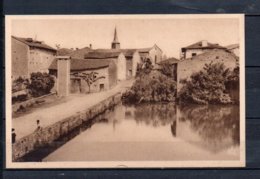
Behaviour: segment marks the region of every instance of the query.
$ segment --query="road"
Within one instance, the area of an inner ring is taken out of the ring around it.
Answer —
[[[76,113],[87,109],[95,105],[113,95],[119,92],[123,92],[133,84],[134,80],[132,79],[130,80],[122,81],[115,87],[109,90],[101,92],[96,93],[84,94],[73,94],[67,97],[63,103],[55,105],[45,106],[34,111],[30,114],[15,118],[12,119],[12,126],[15,130],[16,136],[16,140],[21,138],[32,133],[36,130],[37,126],[36,120],[40,120],[40,126],[43,127],[53,124]]]

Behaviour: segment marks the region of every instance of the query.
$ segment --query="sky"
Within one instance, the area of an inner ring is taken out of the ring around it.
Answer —
[[[143,48],[150,47],[156,44],[162,49],[164,54],[168,57],[174,57],[179,58],[181,48],[192,44],[202,40],[206,40],[212,43],[217,43],[224,46],[236,43],[239,43],[239,22],[237,18],[186,18],[149,18],[130,18],[84,18],[54,18],[50,19],[36,18],[32,19],[28,18],[18,19],[13,19],[11,23],[11,35],[19,37],[31,37],[43,42],[55,48],[57,43],[62,48],[82,48],[90,45],[91,43],[94,49],[99,48],[111,48],[111,44],[113,37],[115,26],[117,29],[118,38],[122,48]]]

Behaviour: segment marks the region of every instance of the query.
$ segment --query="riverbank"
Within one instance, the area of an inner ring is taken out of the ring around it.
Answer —
[[[90,119],[114,105],[121,101],[121,93],[123,92],[131,86],[134,80],[129,80],[122,82],[112,89],[107,91],[85,95],[73,95],[69,97],[64,103],[42,109],[37,110],[30,114],[20,117],[12,119],[12,128],[14,128],[16,132],[17,138],[16,142],[13,145],[13,159],[14,161],[28,153],[40,147],[50,143],[61,136],[66,134],[74,128],[78,126],[83,122]],[[37,128],[36,121],[40,119],[40,130],[36,130]]]

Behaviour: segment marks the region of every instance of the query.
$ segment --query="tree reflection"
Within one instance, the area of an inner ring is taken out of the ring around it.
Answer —
[[[190,122],[190,128],[198,134],[203,140],[205,145],[210,146],[208,147],[213,147],[217,150],[221,148],[230,147],[230,145],[239,145],[239,107],[232,105],[228,106],[210,105],[206,106],[190,105],[191,106],[180,107],[180,111],[179,122]],[[231,139],[231,141],[228,140]]]
[[[176,121],[176,105],[172,103],[163,103],[157,104],[159,103],[155,104],[141,104],[137,106],[136,107],[134,113],[134,117],[137,123],[144,123],[147,125],[152,125],[153,127],[164,126],[170,124],[174,121]]]

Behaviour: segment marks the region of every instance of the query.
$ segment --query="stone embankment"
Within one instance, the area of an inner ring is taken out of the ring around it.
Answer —
[[[12,158],[14,162],[20,160],[18,159],[42,147],[46,146],[50,144],[61,137],[66,135],[74,129],[78,127],[82,124],[92,119],[96,116],[104,112],[108,109],[113,107],[117,104],[121,102],[121,93],[117,93],[111,96],[97,104],[83,111],[81,111],[67,118],[61,120],[55,123],[50,125],[43,128],[38,129],[31,134],[21,138],[14,143],[12,147]]]

